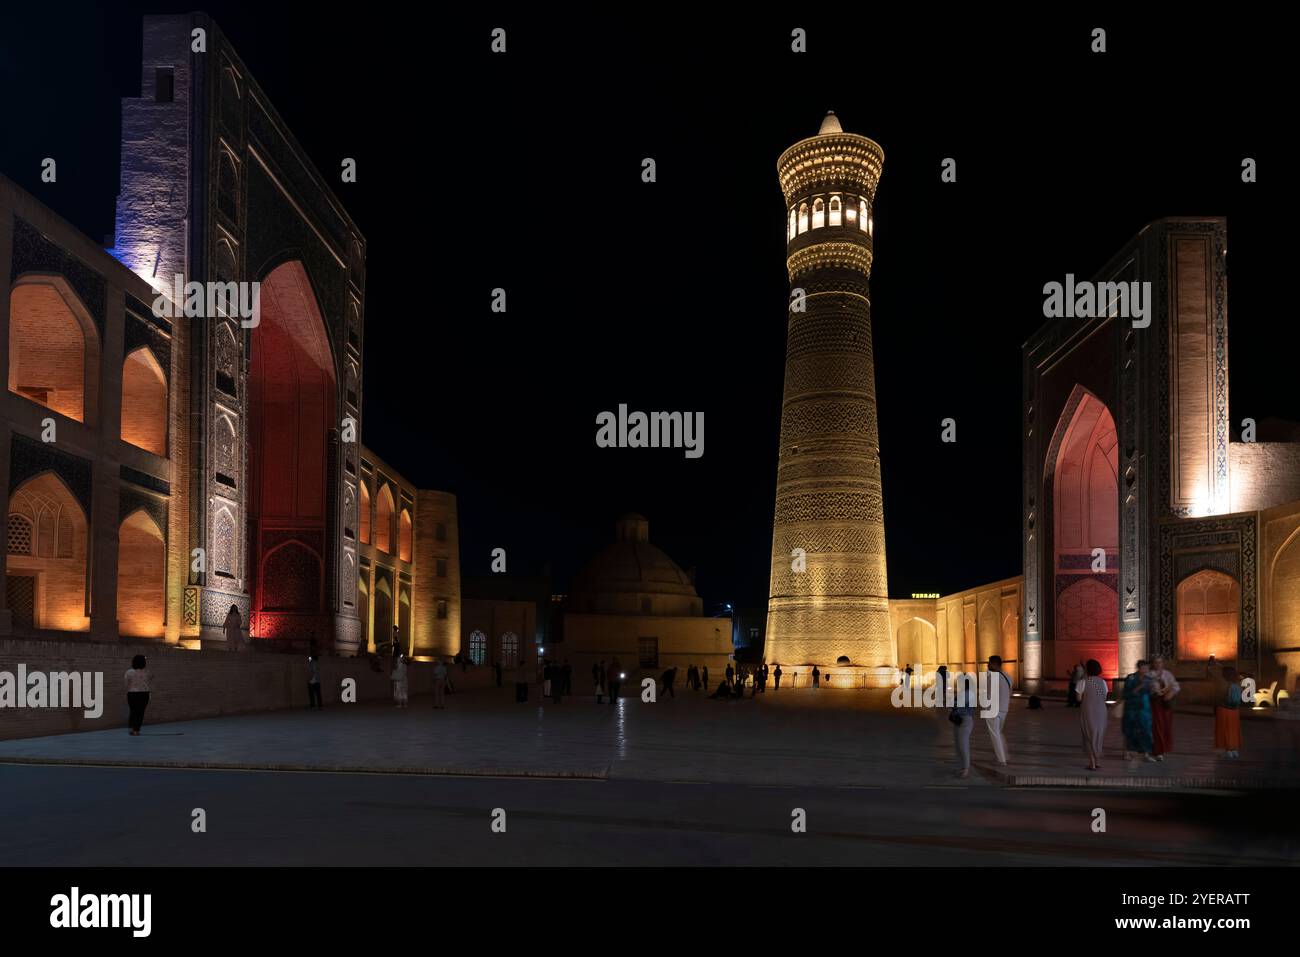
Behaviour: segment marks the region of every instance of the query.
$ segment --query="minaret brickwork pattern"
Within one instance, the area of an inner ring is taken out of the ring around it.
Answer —
[[[843,131],[833,113],[824,119],[819,134],[794,144],[778,159],[778,173],[786,202],[787,268],[791,286],[765,658],[783,665],[817,664],[824,670],[843,655],[857,668],[894,667],[895,654],[889,619],[869,284],[873,256],[874,200],[884,153],[873,140]]]

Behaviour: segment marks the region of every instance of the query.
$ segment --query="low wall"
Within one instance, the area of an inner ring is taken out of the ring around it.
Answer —
[[[153,684],[146,724],[307,706],[307,662],[303,656],[248,650],[238,653],[222,651],[192,651],[159,642],[104,642],[57,640],[0,639],[0,671],[16,675],[21,664],[28,672],[103,672],[103,715],[87,719],[80,708],[28,708],[0,707],[0,740],[126,726],[127,709],[123,678],[135,653],[147,656]],[[343,680],[355,678],[357,702],[391,700],[392,692],[387,670],[374,671],[369,658],[324,657],[320,658],[322,695],[325,705],[340,705]],[[448,666],[457,691],[487,686],[493,681],[491,669]],[[410,695],[431,694],[433,665],[415,661],[409,666]]]

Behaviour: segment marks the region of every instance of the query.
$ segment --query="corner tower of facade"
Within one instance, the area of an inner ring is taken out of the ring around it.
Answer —
[[[889,618],[869,285],[873,257],[874,199],[883,164],[882,147],[866,137],[844,132],[835,114],[827,114],[817,135],[794,144],[778,160],[778,174],[786,203],[787,269],[791,285],[765,658],[783,664],[835,665],[841,656],[888,684],[895,661]]]

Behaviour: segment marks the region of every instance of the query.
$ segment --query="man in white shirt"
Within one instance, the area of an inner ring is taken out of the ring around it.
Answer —
[[[988,730],[997,762],[1001,767],[1007,764],[1007,748],[1003,732],[1003,728],[1012,696],[1012,688],[1010,678],[1002,669],[1002,659],[995,654],[988,659],[988,666],[990,686],[990,694],[997,694],[998,714],[984,719]]]

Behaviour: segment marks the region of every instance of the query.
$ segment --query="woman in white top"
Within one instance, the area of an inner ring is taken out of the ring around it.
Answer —
[[[147,661],[144,655],[136,655],[132,660],[132,667],[125,672],[125,683],[129,712],[129,732],[131,736],[138,736],[149,700],[151,687],[151,676],[147,669]]]
[[[395,661],[391,676],[393,686],[394,698],[397,707],[402,708],[407,707],[409,690],[406,656],[402,653]]]
[[[1101,676],[1102,667],[1098,661],[1091,659],[1086,664],[1087,677],[1077,682],[1074,687],[1080,700],[1081,728],[1085,754],[1089,760],[1088,770],[1099,770],[1102,753],[1107,721],[1106,699],[1108,690],[1106,682]]]

